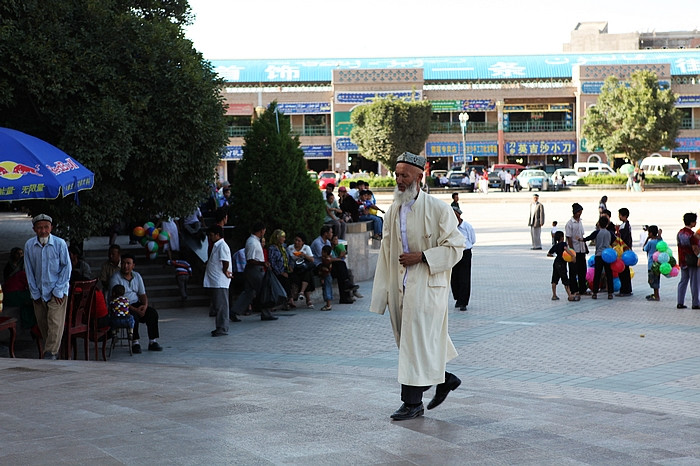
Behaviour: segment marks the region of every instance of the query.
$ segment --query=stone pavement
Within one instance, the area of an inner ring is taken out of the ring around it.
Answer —
[[[0,464],[482,464],[486,465],[645,464],[700,464],[700,311],[675,309],[675,279],[661,278],[661,302],[648,302],[644,256],[635,268],[634,297],[574,302],[550,301],[551,260],[541,251],[530,251],[527,220],[529,193],[462,195],[461,206],[478,234],[474,251],[472,298],[467,312],[450,311],[450,333],[460,355],[447,366],[464,381],[440,407],[412,421],[392,422],[388,417],[400,404],[396,374],[397,354],[388,318],[367,312],[372,282],[360,283],[364,298],[351,305],[334,305],[332,313],[301,309],[281,313],[278,322],[262,322],[253,315],[233,324],[229,337],[210,338],[213,322],[205,308],[160,309],[163,352],[129,356],[126,348],[116,348],[110,362],[37,360],[30,342],[22,342],[24,359],[0,358]],[[696,211],[699,199],[693,193],[680,200],[671,193],[630,194],[610,192],[609,208],[629,207],[636,240],[641,223],[657,223],[667,232],[665,240],[674,245],[683,212]],[[590,232],[600,192],[543,193],[548,223],[555,218],[564,226],[574,199],[584,205],[583,221]]]

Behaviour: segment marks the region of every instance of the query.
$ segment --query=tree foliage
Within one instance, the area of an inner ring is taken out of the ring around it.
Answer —
[[[423,151],[425,142],[430,134],[430,120],[432,113],[432,108],[429,101],[414,101],[408,102],[391,96],[384,98],[377,98],[372,103],[360,106],[354,109],[351,116],[353,127],[351,134],[351,139],[358,147],[361,154],[366,158],[377,161],[388,167],[393,169],[398,156],[406,151],[418,154]]]
[[[209,64],[184,36],[183,27],[191,20],[187,0],[10,0],[0,4],[0,125],[26,132],[56,145],[95,173],[95,188],[79,193],[79,205],[72,196],[54,201],[22,202],[31,212],[46,211],[59,221],[60,233],[74,241],[103,232],[106,227],[120,220],[144,221],[158,214],[181,216],[189,214],[201,200],[214,176],[226,138],[223,101],[219,91],[221,83]]]
[[[311,238],[316,236],[323,222],[325,211],[324,201],[318,187],[307,174],[303,151],[300,147],[298,136],[290,135],[291,127],[288,118],[276,111],[278,103],[274,102],[253,123],[252,127],[245,137],[242,160],[238,165],[232,181],[233,208],[229,212],[235,227],[235,242],[240,245],[249,234],[253,224],[260,221],[266,225],[268,234],[278,228],[286,231],[289,243],[295,234],[300,232]]]
[[[675,141],[681,125],[681,113],[675,106],[676,97],[670,89],[662,90],[655,74],[647,70],[641,70],[632,73],[628,85],[613,76],[608,77],[604,83],[596,105],[588,109],[582,129],[583,134],[590,147],[602,147],[607,154],[624,153],[632,161],[637,161],[663,148],[672,149],[677,146]]]

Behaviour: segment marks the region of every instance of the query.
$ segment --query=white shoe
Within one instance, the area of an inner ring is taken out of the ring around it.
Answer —
[[[356,290],[353,293],[354,297],[357,298],[362,298],[365,297]]]

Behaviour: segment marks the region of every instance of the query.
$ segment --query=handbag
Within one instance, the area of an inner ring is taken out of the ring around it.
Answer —
[[[265,309],[274,307],[285,303],[287,299],[287,295],[285,290],[273,272],[268,268],[263,278],[259,299],[260,306]]]

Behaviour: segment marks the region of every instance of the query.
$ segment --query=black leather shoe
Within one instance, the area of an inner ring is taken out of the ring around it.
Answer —
[[[266,316],[262,315],[264,316],[261,316],[261,320],[264,321],[269,321],[278,320],[278,317],[272,315]]]
[[[157,342],[151,342],[153,343],[149,343],[148,348],[149,351],[163,351],[163,347]]]
[[[211,335],[212,337],[227,336],[228,334],[228,333],[222,330],[218,329],[211,331]]]
[[[231,322],[241,322],[241,319],[238,318],[236,314],[233,314],[233,316],[229,318]]]
[[[700,306],[696,305],[695,305],[690,308],[695,310],[700,309]]]
[[[451,374],[450,380],[438,385],[436,388],[436,392],[434,397],[429,403],[427,407],[428,410],[434,409],[442,403],[446,398],[450,391],[452,391],[459,387],[461,383],[461,381],[458,377],[453,374]]]
[[[687,309],[687,306],[682,304],[677,304],[677,309]]]
[[[142,352],[140,344],[135,344],[133,345],[132,346],[132,353],[135,354],[141,354]]]
[[[404,403],[401,407],[390,416],[393,419],[398,421],[412,419],[424,415],[424,407],[422,403],[414,407],[409,407]]]

